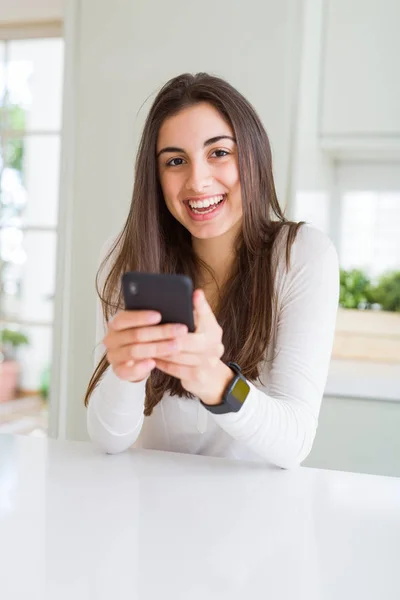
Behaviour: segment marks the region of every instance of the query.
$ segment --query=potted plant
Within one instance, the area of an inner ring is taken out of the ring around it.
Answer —
[[[382,275],[378,280],[377,284],[371,291],[371,295],[372,301],[380,305],[383,311],[396,312],[400,313],[400,271],[398,272],[393,272]]]
[[[386,273],[373,281],[361,269],[354,269],[350,271],[340,270],[340,297],[333,353],[333,358],[368,360],[392,363],[400,363],[400,272]]]
[[[18,387],[20,371],[20,367],[16,356],[18,348],[29,343],[28,338],[19,331],[11,329],[5,329],[0,332],[0,402],[6,402],[15,398]]]
[[[372,286],[371,281],[365,272],[360,269],[355,269],[348,271],[341,269],[340,272],[340,294],[339,303],[343,308],[352,309],[361,309],[370,308],[372,303],[372,298],[371,294]]]

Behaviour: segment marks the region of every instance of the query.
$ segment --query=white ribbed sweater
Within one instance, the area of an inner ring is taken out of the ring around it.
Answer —
[[[300,464],[310,452],[316,433],[319,412],[330,361],[338,303],[339,283],[339,270],[337,254],[329,238],[318,230],[307,225],[301,227],[292,248],[290,270],[286,272],[284,244],[279,247],[276,280],[278,299],[273,340],[269,348],[267,359],[263,365],[261,379],[264,385],[251,385],[251,391],[239,412],[222,415],[212,415],[195,399],[177,398],[166,394],[148,418],[143,415],[145,382],[133,383],[120,380],[109,367],[91,397],[87,412],[87,425],[90,438],[108,453],[118,453],[132,446],[136,447],[267,462],[287,469]],[[101,341],[106,331],[99,302],[97,313],[97,340]],[[96,348],[96,365],[105,350],[101,343]]]

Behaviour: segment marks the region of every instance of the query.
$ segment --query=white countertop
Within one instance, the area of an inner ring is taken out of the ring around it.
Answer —
[[[400,596],[400,479],[303,468],[289,471],[220,459],[149,451],[132,450],[119,455],[103,455],[90,444],[0,435],[0,596],[2,600],[120,600],[237,600],[282,600],[398,600]]]

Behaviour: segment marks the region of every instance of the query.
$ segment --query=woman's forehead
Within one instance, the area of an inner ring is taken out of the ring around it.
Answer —
[[[207,103],[201,103],[186,108],[182,110],[177,114],[166,119],[160,129],[158,137],[158,149],[166,145],[172,145],[181,147],[203,145],[205,141],[211,138],[224,135],[233,136],[233,130],[215,107]]]

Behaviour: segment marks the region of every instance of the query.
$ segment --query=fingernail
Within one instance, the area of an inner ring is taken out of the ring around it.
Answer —
[[[126,365],[128,368],[132,367],[134,365],[134,361],[132,360],[131,360],[127,362]]]

